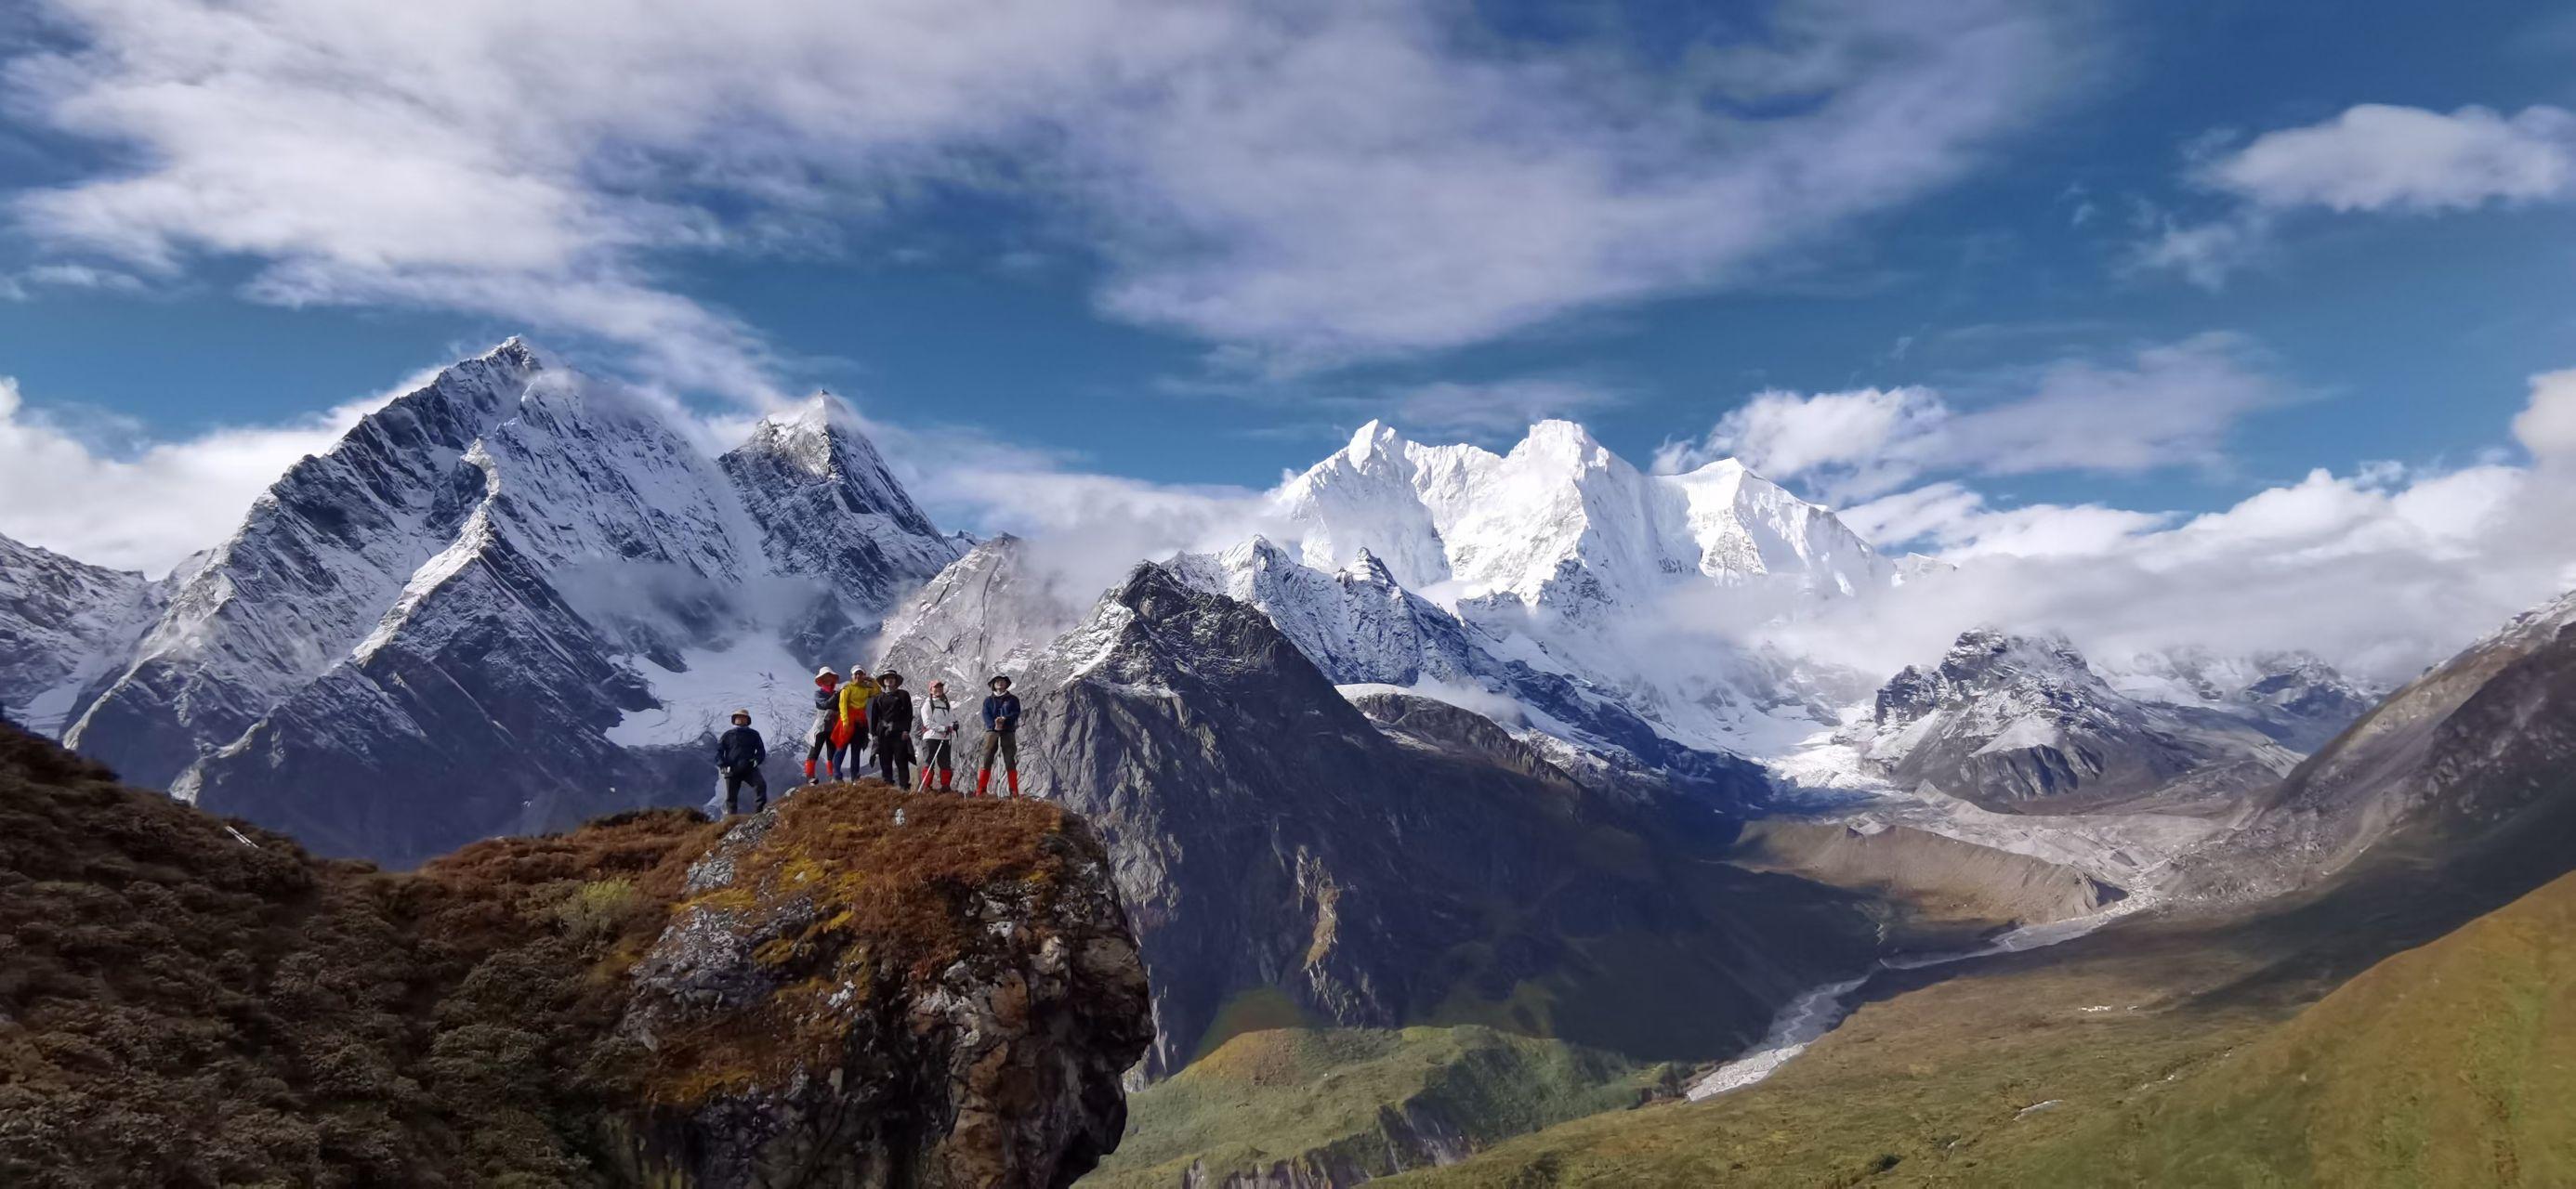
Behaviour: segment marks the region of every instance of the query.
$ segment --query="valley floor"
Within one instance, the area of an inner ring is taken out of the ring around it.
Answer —
[[[2405,877],[2347,885],[2289,910],[2255,918],[2135,920],[2061,947],[1882,977],[1848,1021],[1759,1087],[1706,1101],[1600,1114],[1519,1138],[1452,1166],[1409,1173],[1387,1183],[1405,1186],[1686,1185],[2565,1185],[2576,1178],[2576,959],[2576,877],[2565,878],[2449,935],[2380,963],[2390,949],[2435,935],[2459,903]]]

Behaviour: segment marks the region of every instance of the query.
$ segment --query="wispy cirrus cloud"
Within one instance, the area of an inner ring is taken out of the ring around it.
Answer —
[[[1180,330],[1287,369],[1467,344],[1605,303],[1727,283],[1759,260],[1953,179],[2079,76],[2072,10],[2029,0],[1978,0],[1933,10],[1832,0],[1791,0],[1758,29],[1675,60],[1604,43],[1517,44],[1462,26],[1467,11],[1438,3],[1189,6],[1150,0],[880,0],[848,7],[765,0],[707,8],[633,0],[462,0],[419,11],[313,0],[38,0],[47,34],[6,64],[7,101],[24,119],[103,146],[87,177],[11,197],[14,226],[42,252],[168,279],[213,256],[254,262],[256,300],[459,309],[624,346],[657,379],[765,399],[777,365],[756,328],[691,295],[679,275],[690,253],[832,252],[951,186],[1025,199],[1034,219],[1099,260],[1098,304],[1112,316]]]

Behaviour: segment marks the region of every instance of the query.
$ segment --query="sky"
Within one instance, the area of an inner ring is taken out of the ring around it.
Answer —
[[[521,332],[582,367],[643,385],[713,427],[827,386],[879,424],[937,516],[973,530],[1066,528],[1066,492],[1088,515],[1182,521],[1312,463],[1374,417],[1422,439],[1508,446],[1534,417],[1571,416],[1637,465],[1677,468],[1736,454],[1893,549],[1999,560],[2059,610],[2113,596],[2030,571],[2113,559],[2226,584],[2298,556],[2318,582],[2358,555],[2401,575],[2436,566],[2486,575],[2335,626],[2342,648],[2441,616],[2484,616],[2570,580],[2574,549],[2505,532],[2561,493],[2556,460],[2575,452],[2576,14],[2551,3],[2053,1],[1488,4],[1401,0],[1225,5],[1126,0],[875,0],[866,3],[462,0],[403,9],[315,0],[30,0],[0,10],[0,532],[102,563],[157,571],[221,537],[271,477],[428,369]],[[2299,624],[2289,593],[2242,635]]]

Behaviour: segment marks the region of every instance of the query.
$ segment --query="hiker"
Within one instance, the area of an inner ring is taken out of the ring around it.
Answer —
[[[1019,797],[1019,776],[1017,769],[1016,729],[1021,711],[1019,699],[1009,692],[1012,682],[1008,676],[996,676],[987,684],[992,693],[982,703],[982,719],[986,730],[981,751],[981,763],[976,789],[977,796],[987,796],[994,758],[998,749],[1005,762],[1010,796]]]
[[[748,709],[735,709],[731,715],[732,728],[720,737],[716,755],[716,764],[723,785],[727,816],[739,813],[738,793],[746,783],[751,787],[754,797],[754,814],[766,809],[767,785],[761,768],[766,758],[765,744],[761,734],[751,727],[752,717]]]
[[[902,689],[903,679],[900,673],[888,670],[878,678],[879,691],[868,704],[868,717],[881,778],[897,788],[910,789],[912,753],[911,738],[914,722],[914,708],[910,693]]]
[[[880,691],[877,681],[870,677],[865,666],[854,664],[850,668],[847,680],[843,683],[841,705],[842,725],[840,737],[849,754],[851,775],[855,778],[864,772],[867,766],[863,753],[870,740],[868,705]]]
[[[925,697],[916,703],[916,733],[923,741],[919,761],[920,780],[925,789],[932,787],[933,771],[937,773],[937,790],[945,792],[954,792],[953,743],[962,725],[943,680],[933,679]]]
[[[808,785],[820,783],[817,777],[817,761],[828,753],[830,778],[836,782],[842,778],[842,749],[834,740],[847,734],[840,731],[841,714],[840,710],[839,675],[827,667],[822,667],[815,676],[816,691],[814,696],[815,716],[811,733],[811,745],[804,763],[804,774]]]

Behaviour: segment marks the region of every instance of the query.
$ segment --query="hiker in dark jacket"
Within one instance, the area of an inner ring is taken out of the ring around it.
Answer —
[[[998,751],[1004,759],[1010,796],[1019,797],[1019,776],[1017,769],[1016,729],[1021,713],[1020,700],[1010,692],[1011,678],[997,675],[989,683],[991,694],[982,703],[982,718],[985,728],[981,754],[981,764],[976,788],[977,796],[987,796],[994,758]]]
[[[765,810],[767,787],[761,767],[767,757],[763,737],[751,725],[751,715],[747,709],[738,709],[731,715],[732,727],[720,737],[716,755],[716,765],[723,784],[727,815],[738,813],[738,793],[746,783],[752,788],[755,801],[754,813]]]
[[[902,688],[903,678],[899,673],[888,671],[878,677],[879,692],[868,702],[867,718],[881,778],[898,788],[909,788],[913,755],[911,735],[914,723],[913,706],[910,693]]]

